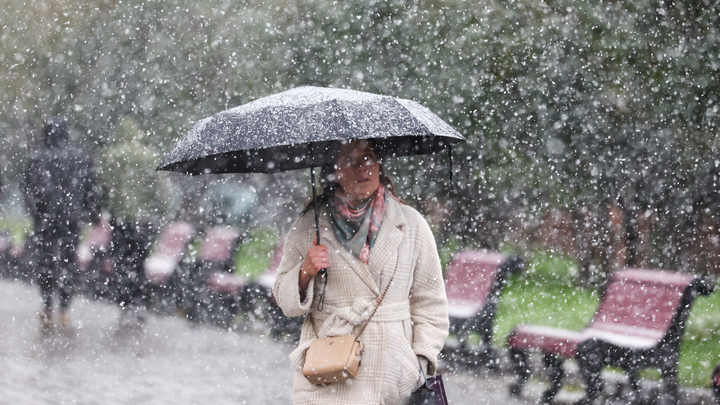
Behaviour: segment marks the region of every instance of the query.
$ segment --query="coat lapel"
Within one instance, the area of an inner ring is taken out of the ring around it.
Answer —
[[[390,277],[396,265],[398,258],[398,247],[404,238],[404,233],[403,229],[406,222],[400,204],[393,198],[389,196],[384,219],[379,231],[374,247],[370,254],[369,265],[371,271],[373,275],[377,274],[382,282]],[[383,286],[378,288],[385,288]]]

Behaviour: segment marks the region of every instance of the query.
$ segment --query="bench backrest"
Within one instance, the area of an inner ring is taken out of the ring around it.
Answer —
[[[161,233],[158,243],[154,252],[154,255],[158,255],[166,257],[171,257],[178,260],[183,256],[195,232],[194,226],[184,221],[179,221],[170,224],[165,227]]]
[[[109,221],[103,218],[100,222],[92,226],[90,230],[88,235],[87,242],[91,247],[108,247],[111,241],[112,232],[112,228]]]
[[[490,294],[497,275],[501,267],[508,259],[506,255],[498,253],[470,251],[462,252],[456,254],[446,270],[445,279],[448,299],[453,300],[477,303],[484,303]]]
[[[240,233],[238,229],[233,227],[228,226],[226,227],[214,227],[208,230],[203,240],[198,256],[201,261],[215,261],[222,262],[231,260],[239,239]]]
[[[283,255],[285,239],[283,238],[278,244],[275,248],[274,252],[269,265],[265,272],[258,278],[258,283],[262,286],[268,290],[271,290],[277,276],[277,272],[278,272]]]
[[[94,252],[100,250],[109,250],[112,233],[112,229],[108,220],[102,219],[100,222],[92,226],[87,236],[84,241],[77,246],[77,261],[78,265],[81,270],[87,270],[88,267]]]
[[[150,284],[154,284],[159,285],[164,283],[177,268],[180,262],[187,254],[189,245],[195,233],[195,228],[189,223],[183,221],[179,221],[170,224],[164,227],[156,244],[154,251],[148,258],[145,263],[145,274]]]
[[[662,271],[626,268],[614,273],[591,323],[592,328],[617,331],[619,327],[623,327],[623,331],[628,334],[639,333],[654,331],[663,336],[671,328],[673,320],[681,307],[685,291],[695,278],[694,275]]]

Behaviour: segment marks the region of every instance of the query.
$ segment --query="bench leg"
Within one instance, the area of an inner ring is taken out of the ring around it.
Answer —
[[[586,348],[579,348],[577,359],[581,374],[586,384],[586,399],[588,403],[593,403],[602,393],[604,388],[601,375],[601,371],[604,365],[604,359],[601,351],[589,350]]]
[[[516,382],[510,385],[509,391],[512,396],[520,396],[524,386],[531,374],[528,359],[528,355],[527,351],[521,349],[511,348],[509,350],[510,358],[514,366],[517,377]]]
[[[677,374],[677,367],[672,367],[674,368],[661,370],[663,378],[665,389],[667,393],[670,398],[673,405],[677,405],[679,402],[679,392]],[[720,403],[720,401],[717,402]]]
[[[627,370],[629,386],[630,386],[631,394],[632,397],[630,403],[637,404],[641,404],[641,396],[639,378],[639,374],[638,370],[634,369],[629,369],[631,370]]]
[[[547,390],[543,392],[542,399],[542,403],[547,404],[553,403],[554,399],[561,387],[565,374],[562,366],[563,362],[557,355],[549,353],[544,354],[544,363],[548,371],[548,375],[550,380],[550,386]]]

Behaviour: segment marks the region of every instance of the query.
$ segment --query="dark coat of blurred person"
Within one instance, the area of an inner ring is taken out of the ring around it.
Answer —
[[[157,154],[148,143],[145,134],[131,117],[123,117],[118,121],[110,138],[112,142],[104,148],[97,166],[98,176],[106,189],[107,207],[112,217],[112,230],[111,254],[115,263],[112,284],[116,290],[115,297],[122,310],[119,321],[119,327],[121,331],[141,328],[145,320],[145,305],[147,282],[144,271],[144,264],[151,250],[156,234],[156,228],[168,210],[168,199],[169,188],[166,177],[155,171]]]
[[[66,122],[61,119],[54,119],[44,127],[44,143],[41,148],[32,153],[26,169],[23,189],[27,208],[34,222],[34,232],[32,240],[37,256],[36,275],[43,301],[43,307],[39,314],[42,330],[49,331],[53,326],[53,295],[59,293],[59,312],[58,323],[60,330],[66,332],[71,330],[69,311],[74,286],[77,280],[76,249],[80,232],[85,223],[98,220],[99,212],[99,201],[93,163],[88,153],[70,144]]]

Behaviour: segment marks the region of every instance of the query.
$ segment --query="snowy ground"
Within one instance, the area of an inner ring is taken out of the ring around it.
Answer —
[[[246,404],[291,404],[291,373],[287,357],[292,348],[288,343],[278,342],[258,332],[234,332],[207,326],[195,326],[179,318],[150,315],[144,332],[122,333],[117,328],[119,311],[115,305],[76,298],[71,309],[77,332],[71,337],[55,334],[45,337],[40,333],[36,314],[40,304],[39,294],[34,286],[16,282],[0,281],[0,404]],[[529,383],[524,398],[509,397],[507,388],[512,378],[493,375],[475,376],[470,374],[445,372],[443,376],[450,404],[487,404],[520,405],[536,403],[543,386],[537,383]],[[564,393],[565,400],[572,400],[574,395]]]
[[[70,338],[55,334],[51,337],[43,337],[39,331],[36,313],[40,304],[39,294],[33,286],[2,281],[0,288],[0,404],[168,404],[187,403],[240,404],[244,403],[271,404],[291,402],[289,388],[291,373],[285,359],[291,347],[258,335],[234,333],[214,328],[195,327],[177,318],[151,316],[143,333],[120,333],[116,327],[119,313],[115,306],[79,298],[73,304],[72,315],[76,328],[75,336]]]
[[[120,333],[117,327],[119,311],[115,305],[75,298],[71,313],[77,329],[73,338],[55,334],[45,337],[40,333],[36,314],[40,304],[39,294],[34,286],[0,280],[0,404],[190,404],[201,403],[224,404],[283,404],[291,402],[291,372],[287,357],[292,348],[288,343],[277,342],[259,333],[231,332],[212,327],[194,326],[179,318],[150,315],[145,333]],[[525,403],[506,398],[504,385],[500,390],[497,382],[461,374],[445,374],[449,400],[455,404],[503,403],[509,405]]]

